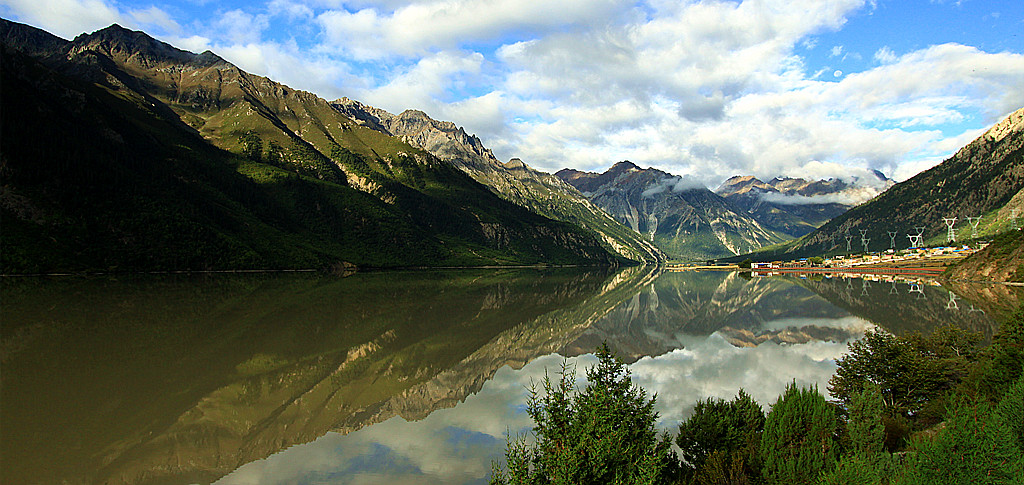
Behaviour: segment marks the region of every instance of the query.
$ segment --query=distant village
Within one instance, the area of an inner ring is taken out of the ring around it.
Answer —
[[[885,251],[823,257],[802,258],[787,261],[751,262],[749,268],[736,263],[716,263],[712,264],[690,263],[673,263],[668,265],[668,269],[681,271],[706,269],[735,270],[749,270],[756,276],[767,276],[773,273],[801,273],[805,272],[824,273],[912,273],[935,274],[941,273],[945,267],[989,246],[987,241],[972,245],[911,248],[900,250],[889,249]]]

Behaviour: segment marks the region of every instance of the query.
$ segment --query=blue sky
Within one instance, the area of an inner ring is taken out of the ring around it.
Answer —
[[[0,0],[0,15],[70,38],[118,22],[195,53],[210,49],[244,69],[332,100],[344,96],[394,112],[419,108],[435,118],[453,121],[480,136],[502,161],[515,156],[549,173],[564,167],[600,171],[623,159],[701,180],[713,188],[730,175],[829,177],[857,176],[875,168],[901,181],[941,161],[1011,112],[1024,106],[1024,1],[801,0],[692,1],[549,0],[319,0],[137,2],[103,0]]]

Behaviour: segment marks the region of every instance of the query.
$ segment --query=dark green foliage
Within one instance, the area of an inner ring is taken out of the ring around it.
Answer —
[[[927,404],[952,388],[966,376],[969,364],[977,350],[974,346],[981,337],[951,326],[937,330],[927,338],[914,333],[906,337],[899,337],[880,331],[870,331],[861,339],[851,344],[849,353],[837,360],[837,370],[829,383],[829,392],[845,405],[849,405],[854,395],[861,392],[867,383],[876,383],[879,387],[887,413],[909,417],[920,413]]]
[[[597,350],[599,364],[587,370],[588,386],[580,392],[574,392],[575,374],[563,365],[557,383],[546,376],[540,390],[533,388],[527,411],[535,422],[536,446],[528,446],[523,439],[511,440],[506,451],[507,471],[495,468],[490,483],[534,484],[547,483],[572,484],[644,484],[667,483],[675,474],[676,461],[667,436],[659,438],[654,428],[658,413],[653,411],[655,398],[648,398],[645,392],[630,381],[628,369],[611,354],[606,344]]]
[[[761,408],[742,388],[735,399],[729,402],[719,399],[709,399],[698,402],[691,417],[680,424],[676,441],[681,451],[684,464],[695,477],[698,483],[713,482],[713,476],[734,481],[759,477],[761,434],[764,428],[765,417]]]
[[[1019,451],[1024,455],[1024,377],[1020,377],[1016,382],[1003,397],[997,408],[997,412],[1002,416],[1004,421],[1011,431],[1015,439]]]
[[[748,259],[745,259],[739,263],[738,262],[738,267],[748,269],[752,267],[753,262],[751,259],[747,258]]]
[[[361,176],[366,176],[372,173],[372,169],[370,167],[362,157],[344,148],[334,145],[332,147],[330,156],[333,161]]]
[[[284,151],[280,144],[275,140],[271,140],[267,147],[265,159],[266,163],[276,166],[281,166],[284,161],[283,156]]]
[[[981,387],[986,394],[997,399],[1010,388],[1011,384],[1020,379],[1024,374],[1024,306],[1016,310],[1008,319],[1003,322],[999,330],[993,337],[992,344],[985,350],[980,366],[980,373]]]
[[[861,391],[854,395],[849,405],[847,427],[852,451],[856,453],[874,454],[882,451],[885,437],[885,429],[883,418],[885,412],[879,387],[873,383],[867,383]]]
[[[330,160],[305,141],[296,139],[293,142],[288,155],[290,161],[289,168],[297,171],[298,173],[342,185],[346,184],[346,178],[339,168]]]
[[[980,485],[1009,483],[1021,473],[1020,462],[1021,455],[1014,438],[1002,415],[994,411],[989,404],[962,399],[948,411],[948,419],[934,436],[923,436],[915,440],[908,453],[907,464],[894,483],[904,485],[948,483]]]
[[[263,142],[260,136],[253,130],[249,130],[239,136],[239,140],[242,155],[249,159],[257,162],[261,161],[261,157],[263,150]]]
[[[812,484],[819,474],[832,468],[839,457],[837,433],[839,426],[835,408],[826,401],[816,388],[798,388],[795,383],[791,383],[773,406],[766,419],[762,440],[763,476],[768,484]]]
[[[843,457],[832,470],[822,473],[817,483],[821,485],[874,485],[891,483],[892,477],[896,475],[900,469],[899,459],[886,452],[876,452],[872,453],[854,453]]]

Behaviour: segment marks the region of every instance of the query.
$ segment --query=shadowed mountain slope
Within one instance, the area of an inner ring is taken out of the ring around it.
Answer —
[[[21,24],[0,20],[3,55],[3,272],[329,267],[346,263],[367,266],[522,264],[612,264],[617,261],[589,231],[539,215],[502,199],[447,162],[398,139],[359,125],[319,97],[243,71],[211,53],[192,54],[117,25],[67,41]]]

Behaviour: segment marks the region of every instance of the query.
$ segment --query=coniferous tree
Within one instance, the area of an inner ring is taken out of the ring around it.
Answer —
[[[685,467],[694,474],[698,483],[718,483],[718,476],[730,483],[739,483],[759,476],[760,460],[760,441],[765,419],[762,409],[742,388],[734,400],[727,402],[721,399],[709,399],[698,402],[691,417],[680,424],[676,442],[680,448]]]
[[[650,484],[667,483],[676,477],[677,458],[671,450],[669,437],[659,437],[654,427],[658,415],[654,410],[655,398],[647,398],[646,392],[631,383],[628,369],[613,356],[605,343],[596,353],[599,363],[587,371],[588,386],[580,392],[574,393],[575,374],[564,366],[557,384],[546,376],[542,384],[543,393],[533,388],[527,410],[535,423],[536,446],[530,447],[523,438],[510,440],[506,452],[506,469],[493,468],[491,483],[531,484],[548,483],[579,484]]]
[[[852,453],[872,454],[883,451],[885,436],[885,430],[883,419],[884,410],[880,390],[876,384],[868,383],[861,392],[854,395],[849,407],[849,416],[847,424],[847,428],[851,443]]]
[[[884,408],[879,387],[871,382],[864,386],[862,391],[854,395],[849,406],[846,427],[849,438],[849,449],[832,470],[824,472],[819,480],[819,485],[874,485],[888,482],[895,473],[898,467],[891,454],[884,451],[886,434],[883,419]]]
[[[768,484],[809,484],[814,482],[822,472],[830,470],[837,460],[839,453],[836,435],[838,422],[835,410],[815,388],[798,388],[794,382],[788,385],[784,393],[773,406],[766,419],[762,440],[763,476]]]

